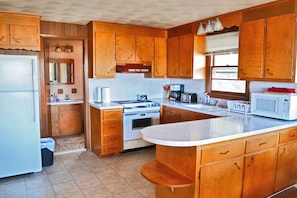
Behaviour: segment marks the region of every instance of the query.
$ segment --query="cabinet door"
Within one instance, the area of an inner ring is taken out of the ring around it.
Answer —
[[[178,72],[178,76],[184,78],[192,78],[192,74],[193,74],[192,70],[193,66],[193,52],[194,36],[191,34],[184,34],[186,35],[181,35],[179,38],[179,59]]]
[[[238,73],[240,79],[258,79],[263,77],[264,57],[264,26],[265,22],[264,18],[259,20],[244,22],[240,25],[240,31],[239,54],[239,75]]]
[[[154,53],[153,72],[153,76],[156,78],[162,78],[166,77],[167,61],[167,52],[166,39],[164,38],[159,37],[155,37],[154,42],[155,42]]]
[[[118,35],[117,33],[116,38],[116,60],[119,61],[127,62],[128,61],[135,61],[135,36],[133,35]]]
[[[177,78],[178,76],[179,52],[179,37],[170,37],[169,39],[168,37],[167,50],[167,77],[172,78]]]
[[[60,123],[60,134],[63,135],[70,135],[82,133],[82,120],[81,109],[81,105],[64,105],[60,107],[60,115],[59,119]]]
[[[296,183],[297,183],[297,157],[296,153],[297,149],[297,142],[293,142],[288,144],[279,146],[278,157],[275,186],[275,191],[278,191]]]
[[[243,189],[243,193],[242,197],[245,198],[266,197],[269,195],[273,194],[274,188],[275,174],[276,166],[277,152],[276,148],[271,150],[256,154],[247,156],[245,162],[244,176]]]
[[[200,170],[200,194],[199,198],[210,198],[214,197],[227,198],[240,198],[241,196],[242,186],[243,174],[244,160],[242,156],[238,158],[234,158],[219,162],[215,164],[203,166]]]
[[[153,58],[153,37],[147,36],[136,36],[136,38],[135,61],[140,62],[152,62]]]
[[[116,73],[115,65],[116,67],[115,58],[115,33],[100,32],[96,32],[95,35],[95,65],[94,69],[95,77],[97,78],[101,77],[106,78],[110,78],[115,77],[115,71]]]
[[[9,43],[9,26],[6,24],[0,24],[0,46],[7,47]]]
[[[181,121],[181,114],[179,109],[177,108],[165,106],[162,106],[161,118],[161,122],[162,124],[166,123],[170,123],[179,122]]]
[[[40,37],[38,29],[39,28],[35,26],[23,25],[10,25],[10,45],[14,47],[37,47],[39,50],[39,40],[38,38]]]
[[[203,119],[215,118],[216,116],[206,114],[195,112],[183,110],[181,110],[181,120],[184,121],[200,120]]]
[[[293,64],[296,54],[294,54],[295,38],[295,14],[289,14],[285,15],[277,16],[267,18],[267,34],[266,45],[265,68],[265,78],[274,79],[285,79],[289,81],[293,78]]]

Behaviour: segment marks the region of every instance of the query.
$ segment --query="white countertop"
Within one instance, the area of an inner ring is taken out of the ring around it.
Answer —
[[[123,108],[123,105],[116,103],[111,102],[109,103],[103,103],[93,102],[88,103],[91,105],[89,106],[91,106],[98,109],[110,109],[119,108]]]
[[[82,104],[83,102],[83,100],[61,100],[58,102],[49,102],[46,104],[51,105],[61,105],[76,104]]]
[[[225,113],[219,112],[223,117],[201,120],[168,124],[155,125],[142,129],[142,138],[146,141],[161,145],[168,146],[183,147],[203,145],[213,143],[229,140],[260,134],[290,127],[297,126],[297,121],[288,121],[266,118],[258,116],[248,115],[236,113],[232,113],[225,110]],[[190,110],[192,108],[185,107],[182,103],[162,102],[161,104]],[[210,114],[211,111],[194,109],[194,111],[204,113]],[[213,111],[214,115],[219,115],[214,112]]]

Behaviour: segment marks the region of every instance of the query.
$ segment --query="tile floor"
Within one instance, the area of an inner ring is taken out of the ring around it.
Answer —
[[[141,166],[147,161],[155,159],[155,148],[148,149],[124,153],[116,157],[102,158],[98,157],[90,151],[78,152],[58,155],[54,155],[54,164],[43,168],[42,172],[0,179],[0,198],[70,198],[120,198],[142,198],[146,197],[151,198],[155,197],[155,185],[151,183],[141,176],[140,171]]]

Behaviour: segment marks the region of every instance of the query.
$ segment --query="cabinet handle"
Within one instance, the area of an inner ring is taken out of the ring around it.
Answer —
[[[20,43],[20,41],[19,41],[14,37],[11,38],[17,43]]]
[[[131,53],[129,57],[128,55],[128,59],[129,59],[133,56],[132,55]]]
[[[273,76],[274,74],[267,68],[266,70],[268,74]]]
[[[229,150],[225,151],[227,152],[221,152],[218,154],[224,155],[229,153]]]
[[[249,164],[248,163],[247,167],[250,167],[254,161],[254,157],[252,157]]]
[[[3,35],[0,39],[1,42],[5,37]]]
[[[248,74],[242,69],[240,69],[241,73],[245,75]]]
[[[289,136],[290,138],[295,137],[295,134],[289,134]]]
[[[267,142],[263,142],[259,143],[259,147],[260,146],[267,144]]]
[[[286,149],[284,147],[281,153],[280,152],[280,157],[282,157],[285,153]]]
[[[241,169],[239,165],[238,165],[236,161],[234,164],[239,170]]]

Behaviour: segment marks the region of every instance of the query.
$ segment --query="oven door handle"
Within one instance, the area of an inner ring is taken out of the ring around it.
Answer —
[[[131,116],[135,115],[144,116],[154,113],[159,113],[159,111],[150,111],[152,112],[138,113],[131,113],[133,112],[129,113],[125,113],[122,115],[127,116]]]

